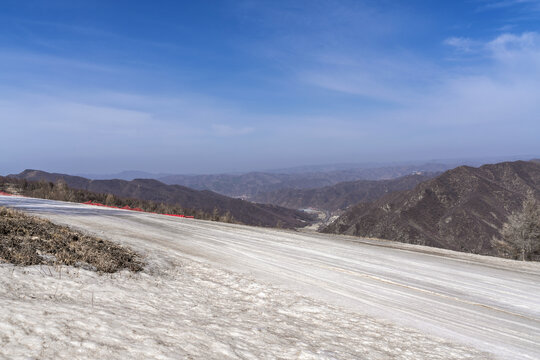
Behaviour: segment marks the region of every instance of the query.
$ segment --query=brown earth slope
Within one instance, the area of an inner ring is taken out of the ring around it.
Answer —
[[[312,189],[283,189],[256,195],[251,200],[261,203],[272,204],[295,209],[299,209],[312,208],[320,210],[333,211],[345,209],[350,206],[362,202],[372,201],[392,192],[411,189],[420,183],[436,176],[439,173],[427,173],[410,175],[390,180],[362,180],[339,183],[335,185]]]
[[[540,164],[535,162],[518,161],[486,165],[478,168],[463,166],[450,170],[435,178],[422,183],[412,190],[393,193],[370,203],[361,203],[353,207],[331,224],[321,230],[322,232],[381,238],[474,253],[489,254],[495,253],[491,245],[491,238],[499,236],[502,225],[513,211],[520,209],[527,192],[531,189],[537,198],[540,198]]]
[[[49,173],[37,170],[26,170],[19,174],[8,176],[31,181],[38,181],[43,180],[51,182],[62,180],[71,188],[80,189],[98,193],[109,193],[120,197],[133,198],[182,206],[182,207],[210,212],[216,211],[223,215],[228,212],[232,215],[235,220],[248,225],[292,228],[305,226],[311,221],[312,217],[306,213],[273,205],[256,204],[246,201],[232,198],[209,191],[200,191],[177,185],[167,185],[156,180],[148,179],[137,179],[132,181],[118,180],[91,180],[81,177],[55,173]]]

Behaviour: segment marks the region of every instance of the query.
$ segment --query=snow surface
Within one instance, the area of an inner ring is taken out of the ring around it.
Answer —
[[[0,358],[13,359],[101,358],[206,359],[483,359],[494,357],[505,359],[540,359],[540,266],[536,265],[372,240],[354,241],[347,237],[308,234],[168,217],[44,200],[0,196],[0,204],[16,207],[124,244],[145,255],[148,267],[140,274],[126,272],[102,276],[82,269],[39,267],[24,268],[0,264]]]
[[[259,283],[243,276],[216,269],[192,260],[176,261],[171,259],[168,268],[158,272],[133,275],[128,273],[110,276],[101,276],[87,271],[64,268],[62,272],[36,267],[25,269],[1,266],[0,356],[9,359],[21,358],[60,359],[86,358],[91,359],[177,359],[181,358],[220,359],[236,358],[249,359],[458,359],[482,357],[476,351],[378,320],[321,303],[294,293]]]

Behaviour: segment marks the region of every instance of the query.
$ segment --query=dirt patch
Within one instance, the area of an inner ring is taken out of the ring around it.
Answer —
[[[51,265],[66,265],[85,268],[94,271],[110,273],[124,269],[128,269],[135,272],[142,270],[144,264],[139,256],[135,252],[111,242],[77,232],[72,230],[67,227],[54,224],[49,221],[26,215],[21,212],[6,208],[0,206],[0,262],[5,262],[23,266],[44,264]]]

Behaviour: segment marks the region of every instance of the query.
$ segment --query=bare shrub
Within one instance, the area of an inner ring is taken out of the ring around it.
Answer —
[[[64,226],[55,225],[49,221],[29,216],[15,210],[0,207],[0,262],[6,262],[23,266],[43,264],[52,265],[67,265],[80,267],[101,272],[111,273],[124,269],[128,269],[136,272],[142,270],[144,264],[136,253],[124,247],[108,241],[74,231]]]

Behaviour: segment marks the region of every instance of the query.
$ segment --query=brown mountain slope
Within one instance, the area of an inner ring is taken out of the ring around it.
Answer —
[[[232,198],[209,191],[199,191],[177,185],[167,185],[156,180],[146,179],[137,179],[132,181],[118,180],[91,180],[80,177],[34,170],[26,170],[19,174],[8,176],[31,181],[38,181],[43,180],[51,182],[55,182],[61,179],[71,188],[80,189],[98,193],[110,193],[120,197],[141,199],[178,205],[187,208],[211,212],[215,209],[222,215],[229,211],[234,219],[245,224],[271,227],[280,226],[290,228],[305,226],[311,220],[311,216],[303,212],[272,205],[256,204],[241,200]]]
[[[277,205],[295,209],[299,209],[312,208],[322,210],[331,211],[341,210],[360,202],[372,201],[381,197],[386,194],[391,192],[411,189],[420,183],[436,176],[439,173],[428,173],[426,174],[414,174],[390,180],[362,180],[339,183],[335,185],[312,189],[283,189],[256,195],[251,199],[257,202]]]
[[[517,161],[487,165],[477,168],[463,166],[450,170],[435,178],[422,183],[412,190],[393,193],[370,203],[361,203],[353,207],[331,224],[321,230],[322,232],[347,234],[359,236],[384,238],[409,243],[420,244],[461,251],[485,254],[495,254],[490,242],[493,236],[500,236],[500,229],[510,213],[519,209],[528,190],[532,190],[536,197],[540,198],[540,164],[533,162]]]

